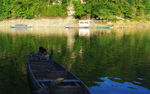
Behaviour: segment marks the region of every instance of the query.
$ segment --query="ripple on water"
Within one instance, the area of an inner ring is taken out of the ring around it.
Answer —
[[[119,78],[115,78],[116,81],[114,81],[110,80],[111,77],[101,77],[103,78],[99,78],[104,82],[93,82],[95,83],[99,85],[100,86],[95,86],[90,88],[90,90],[91,90],[93,94],[150,94],[150,90],[141,86],[136,85],[130,82],[122,82],[124,83],[117,82],[117,80],[122,80]],[[134,83],[138,84],[142,84],[139,82],[134,81]]]

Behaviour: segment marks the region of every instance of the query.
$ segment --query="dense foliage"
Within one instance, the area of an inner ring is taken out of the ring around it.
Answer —
[[[112,18],[116,16],[118,16],[126,18],[133,18],[144,17],[149,14],[150,14],[150,0],[86,0],[87,2],[83,4],[82,4],[80,0],[74,0],[75,9],[76,13],[75,11],[75,17],[79,18],[90,15],[90,17],[97,19],[104,18]]]
[[[68,1],[70,0],[0,0],[0,19],[3,19],[12,17],[16,18],[19,17],[28,18],[32,18],[42,16],[46,17],[49,16],[67,16],[67,11]]]
[[[117,16],[125,18],[129,18],[139,20],[137,19],[146,18],[150,18],[150,0],[83,0],[87,2],[85,3],[81,3],[81,0],[73,0],[73,2],[75,10],[75,17],[78,18],[88,17],[96,19],[106,18],[113,19]],[[16,18],[20,17],[24,18],[28,18],[28,19],[36,17],[41,17],[60,16],[62,17],[67,16],[67,9],[68,5],[71,0],[0,0],[0,21],[1,19],[12,18]]]

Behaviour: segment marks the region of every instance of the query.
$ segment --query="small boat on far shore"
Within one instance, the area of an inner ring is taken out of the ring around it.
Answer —
[[[65,26],[65,28],[72,29],[80,29],[84,28],[88,28],[90,27],[85,27],[87,26],[83,27],[79,26],[80,27],[74,26]]]
[[[105,25],[98,25],[96,26],[89,26],[85,27],[87,26],[83,27],[84,26],[80,27],[82,26],[77,27],[71,26],[65,26],[65,28],[70,29],[109,29],[113,28],[113,26]]]
[[[70,29],[109,29],[113,28],[114,25],[112,23],[102,24],[93,24],[95,25],[91,24],[91,22],[98,21],[99,22],[100,21],[101,22],[103,20],[80,20],[79,22],[79,26],[65,26],[65,28]]]
[[[97,25],[95,26],[90,26],[89,29],[110,29],[114,27],[110,25]]]
[[[67,70],[61,65],[55,61],[51,59],[49,60],[41,60],[40,57],[34,54],[29,54],[27,59],[28,75],[30,83],[32,94],[91,94],[91,93],[86,85],[78,78],[73,74]]]
[[[13,26],[11,26],[11,28],[22,29],[32,28],[32,26],[30,26],[23,24],[17,24]]]

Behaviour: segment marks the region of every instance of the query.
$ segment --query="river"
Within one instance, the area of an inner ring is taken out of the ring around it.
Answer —
[[[54,50],[54,54],[53,58],[82,80],[89,88],[92,94],[150,94],[150,33],[150,29],[139,28],[137,29],[128,29],[108,30],[103,30],[97,29],[99,30],[79,29],[81,30],[75,29],[76,30],[69,29],[59,28],[49,28],[47,29],[43,28],[31,30],[25,29],[24,30],[20,29],[16,30],[17,29],[11,29],[3,31],[0,31],[0,90],[0,94],[30,94],[29,83],[28,83],[26,67],[27,60],[27,56],[29,52],[37,52],[39,46],[44,46],[49,52],[52,48]]]

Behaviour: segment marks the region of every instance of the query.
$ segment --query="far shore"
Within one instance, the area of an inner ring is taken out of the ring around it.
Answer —
[[[72,25],[73,26],[78,24],[75,24],[79,21],[77,20],[70,16],[70,17],[63,18],[59,17],[53,18],[42,18],[28,19],[19,19],[21,18],[17,19],[8,19],[1,21],[0,22],[0,26],[8,27],[13,26],[17,24],[23,24],[31,26],[35,28],[38,27],[42,27],[40,26],[45,27],[63,27],[67,25]]]
[[[10,27],[15,25],[18,24],[24,24],[30,26],[32,26],[33,29],[40,28],[40,27],[45,28],[53,28],[57,29],[60,28],[64,28],[66,26],[79,26],[78,23],[79,20],[76,19],[71,16],[64,18],[59,17],[53,18],[43,18],[27,19],[8,19],[1,21],[0,22],[0,28],[1,32],[2,30],[10,28]],[[111,21],[103,23],[98,23],[98,25],[102,24],[106,24],[110,23],[114,25],[114,28],[127,28],[136,27],[140,28],[145,27],[149,27],[150,25],[150,21],[122,21],[124,20],[120,21],[112,22]]]

